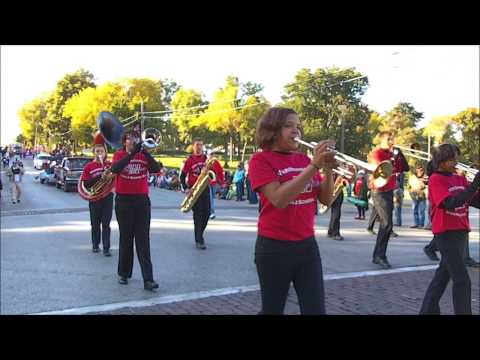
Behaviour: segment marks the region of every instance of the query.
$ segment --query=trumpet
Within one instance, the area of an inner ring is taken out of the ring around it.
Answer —
[[[387,160],[383,161],[377,166],[368,163],[348,155],[340,152],[332,148],[328,148],[335,153],[334,159],[343,164],[357,166],[367,171],[372,173],[373,177],[373,182],[376,188],[380,188],[386,185],[393,171],[393,166],[391,161]],[[299,143],[313,149],[317,144],[313,142],[309,143],[302,140],[298,137],[294,139]]]

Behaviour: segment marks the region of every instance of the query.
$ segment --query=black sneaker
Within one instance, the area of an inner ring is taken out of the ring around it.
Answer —
[[[392,268],[392,267],[386,258],[384,259],[377,257],[372,260],[373,263],[379,265],[383,268],[385,269],[389,269]]]
[[[129,284],[128,283],[128,279],[126,277],[120,276],[118,280],[119,283],[123,285]]]
[[[466,259],[466,262],[465,262],[468,267],[472,267],[476,268],[480,267],[480,263],[473,259],[473,258],[470,257]]]
[[[438,261],[440,260],[437,255],[436,252],[426,247],[425,246],[423,250],[424,252],[430,260],[434,261]]]
[[[144,289],[150,291],[154,291],[154,290],[159,288],[159,284],[154,281],[145,281],[144,284]]]
[[[345,239],[340,235],[337,235],[332,238],[335,240],[341,241]]]
[[[99,247],[93,247],[92,250],[92,252],[97,253],[100,251]]]
[[[16,202],[14,201],[11,202],[14,204],[16,204]]]
[[[20,199],[19,200],[18,198],[17,203],[20,203]]]
[[[111,256],[111,254],[110,250],[104,250],[103,253],[104,256],[109,257]]]
[[[205,244],[201,243],[196,243],[196,248],[201,250],[205,250],[206,248]]]
[[[398,234],[393,231],[391,233],[392,238],[393,236],[394,238],[400,236]]]

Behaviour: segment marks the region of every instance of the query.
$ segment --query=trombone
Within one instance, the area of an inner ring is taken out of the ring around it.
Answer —
[[[406,156],[410,156],[421,160],[428,161],[431,159],[431,155],[427,152],[403,146],[397,145],[393,145],[394,149],[396,148],[402,150]],[[395,150],[394,150],[394,154],[396,154]]]
[[[367,171],[372,173],[373,177],[373,182],[376,188],[380,188],[386,185],[393,171],[393,166],[391,161],[387,160],[383,161],[377,166],[373,165],[340,152],[332,148],[328,148],[335,153],[334,159],[343,164],[357,166],[366,170]],[[294,140],[301,144],[313,149],[317,144],[313,142],[309,143],[302,140],[297,136]],[[337,168],[336,170],[341,171]]]
[[[456,169],[464,172],[466,177],[469,182],[472,182],[474,178],[479,171],[479,170],[469,166],[463,163],[457,162],[457,163],[455,167]]]
[[[394,145],[393,147],[402,150],[406,156],[410,156],[422,160],[427,161],[431,161],[431,155],[427,152],[398,145]],[[472,182],[475,176],[479,170],[467,165],[463,163],[457,162],[455,167],[456,169],[464,172],[466,177],[469,182]]]

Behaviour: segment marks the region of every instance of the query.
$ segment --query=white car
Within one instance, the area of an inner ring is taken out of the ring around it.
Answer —
[[[48,166],[51,160],[52,160],[52,156],[50,154],[46,153],[40,153],[34,158],[33,163],[33,165],[35,169],[41,170]]]

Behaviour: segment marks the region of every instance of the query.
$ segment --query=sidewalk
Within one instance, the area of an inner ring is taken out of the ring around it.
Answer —
[[[419,311],[424,295],[429,283],[433,277],[434,270],[426,270],[333,280],[325,280],[326,306],[327,314],[334,315],[417,315]],[[196,300],[182,301],[145,307],[125,308],[107,312],[93,312],[88,315],[250,315],[255,315],[259,312],[261,304],[259,291],[250,291],[231,295],[213,296]],[[474,315],[479,315],[480,300],[479,291],[479,269],[468,268],[472,284],[472,310]],[[442,314],[453,314],[451,287],[451,281],[440,303]],[[291,288],[285,309],[285,314],[294,315],[299,314],[298,302],[293,288]]]

